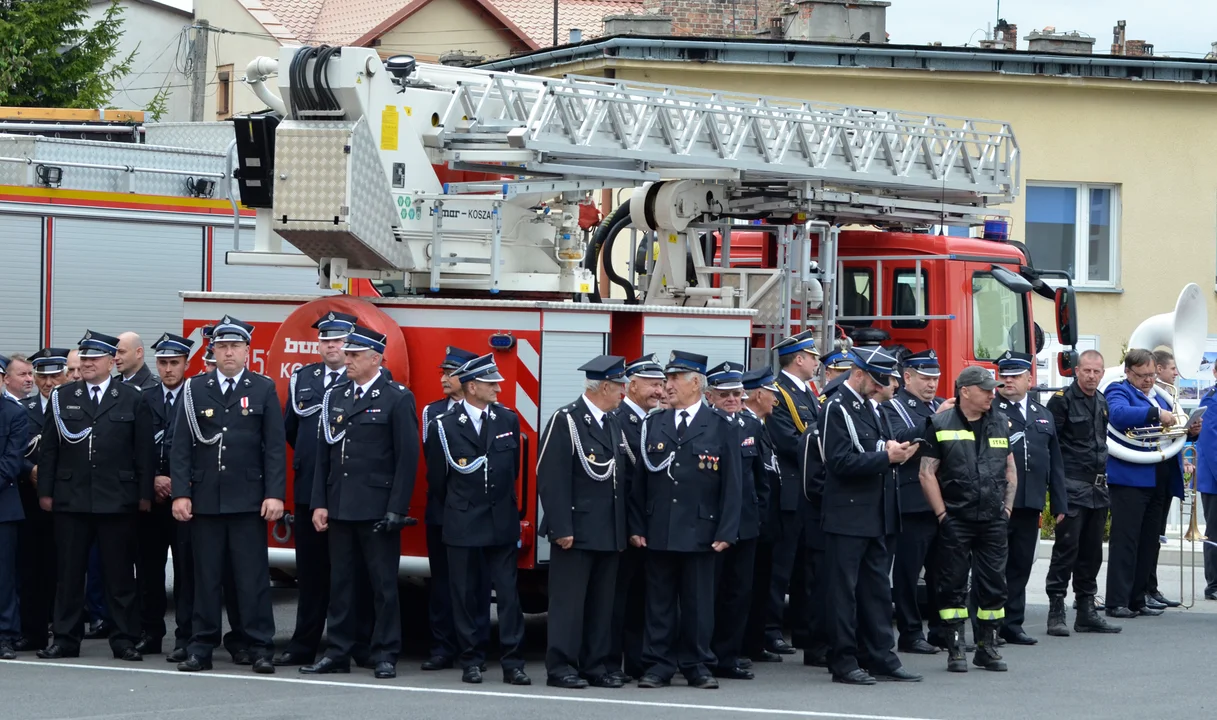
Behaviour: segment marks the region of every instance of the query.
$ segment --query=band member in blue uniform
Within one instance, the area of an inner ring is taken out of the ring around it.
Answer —
[[[23,636],[18,597],[18,549],[19,527],[24,517],[18,483],[23,467],[25,450],[29,441],[28,418],[26,408],[16,398],[6,395],[0,398],[0,660],[13,660],[18,657],[14,644]],[[0,368],[7,368],[8,359],[0,355]]]

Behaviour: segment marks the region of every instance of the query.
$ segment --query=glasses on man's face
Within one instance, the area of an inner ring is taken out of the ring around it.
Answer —
[[[1146,372],[1138,372],[1131,369],[1127,371],[1130,376],[1138,380],[1145,380],[1157,377],[1158,373],[1153,370]]]

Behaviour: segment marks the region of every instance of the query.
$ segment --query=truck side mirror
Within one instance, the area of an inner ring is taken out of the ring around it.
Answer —
[[[1063,286],[1056,290],[1054,303],[1057,327],[1057,341],[1063,346],[1075,346],[1078,341],[1078,329],[1076,323],[1077,314],[1076,301],[1076,292],[1072,286]]]
[[[991,265],[990,271],[993,278],[1002,285],[1013,292],[1021,295],[1030,292],[1033,288],[1031,283],[1022,276],[1003,267],[998,265]]]
[[[1057,357],[1058,373],[1063,377],[1073,377],[1078,361],[1078,355],[1076,351],[1072,349],[1060,351]]]

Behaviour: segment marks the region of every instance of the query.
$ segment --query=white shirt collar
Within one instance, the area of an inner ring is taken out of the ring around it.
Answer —
[[[93,388],[95,387],[99,388],[98,397],[100,397],[104,395],[110,383],[111,379],[110,377],[106,377],[101,383],[95,384],[86,382],[88,389],[88,394],[91,400],[93,396]]]
[[[181,390],[182,390],[182,386],[180,385],[176,388],[170,389],[162,383],[161,385],[163,396],[167,402],[170,393],[172,393],[175,398],[179,395]]]
[[[841,386],[842,387],[849,390],[859,401],[863,401],[862,397],[848,382],[844,382]]]
[[[807,390],[807,383],[801,379],[797,377],[785,370],[781,370],[782,374],[792,380],[801,391],[806,392]]]
[[[330,373],[338,373],[331,384],[336,383],[344,377],[346,368],[344,366],[336,370],[325,366],[322,376],[323,384],[324,386],[325,380],[330,377]]]
[[[640,418],[645,418],[649,413],[627,396],[623,398],[623,402]]]
[[[220,384],[221,391],[223,391],[225,383],[228,378],[222,372],[217,369],[216,373],[217,375],[217,380]],[[244,368],[241,368],[236,375],[232,378],[234,390],[239,384],[244,372]]]
[[[484,410],[471,405],[467,400],[462,400],[461,402],[467,415],[474,421],[476,425],[480,423]]]
[[[585,405],[598,425],[603,429],[603,420],[605,413],[604,411],[600,409],[584,394],[582,398]]]
[[[682,411],[683,412],[687,413],[687,422],[691,425],[692,422],[703,403],[699,401],[688,407],[681,409],[674,409],[677,423],[679,422]]]
[[[355,386],[360,390],[360,395],[361,397],[367,394],[371,385],[376,382],[379,378],[379,374],[372,377],[372,379],[365,383],[360,385]]]
[[[49,402],[49,398],[39,393],[39,398],[41,405],[41,409],[43,413],[45,413]]]

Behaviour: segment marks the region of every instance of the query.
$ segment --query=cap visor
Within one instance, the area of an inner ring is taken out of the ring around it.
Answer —
[[[918,373],[927,377],[941,377],[941,369],[931,369],[911,368]]]
[[[503,382],[504,378],[496,372],[474,378],[475,381],[489,383],[494,383]]]

